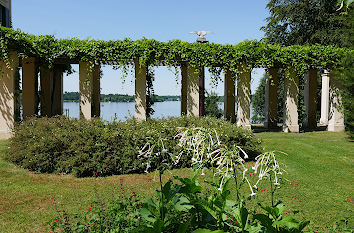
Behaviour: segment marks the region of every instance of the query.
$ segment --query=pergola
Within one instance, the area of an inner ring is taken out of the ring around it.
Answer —
[[[26,46],[19,51],[9,48],[7,59],[0,59],[0,68],[2,75],[0,82],[0,138],[10,138],[15,122],[19,120],[20,107],[19,98],[19,81],[18,68],[22,66],[22,102],[24,119],[37,114],[37,94],[39,81],[41,86],[40,105],[40,116],[50,116],[61,115],[63,111],[63,65],[79,64],[80,117],[87,120],[100,116],[100,64],[112,64],[110,60],[97,59],[92,61],[73,56],[61,56],[54,59],[49,66],[42,62],[45,55],[40,53],[32,54],[26,50]],[[299,79],[304,78],[305,82],[305,94],[306,120],[304,126],[309,129],[317,128],[316,115],[317,74],[321,71],[322,81],[321,124],[327,125],[328,131],[344,131],[344,117],[340,108],[341,104],[341,98],[338,91],[340,86],[333,72],[328,72],[311,64],[301,78],[290,61],[286,68],[289,74],[284,81],[284,105],[283,132],[299,132],[298,111]],[[220,62],[225,74],[224,111],[224,117],[242,127],[251,129],[250,119],[251,93],[250,88],[251,72],[257,62],[258,57],[264,60],[265,55],[259,52],[250,67],[247,59],[237,60],[230,57],[230,64],[226,64],[228,54],[223,54],[222,45],[214,45],[213,56],[220,59],[215,66]],[[181,84],[181,115],[194,116],[203,116],[204,90],[204,72],[207,62],[198,66],[186,57],[173,63],[180,67],[182,79]],[[273,61],[270,66],[265,67],[268,75],[266,86],[265,129],[276,129],[278,120],[277,111],[278,101],[277,97],[278,81],[278,68],[284,68],[284,64],[278,65]],[[146,71],[148,64],[144,59],[132,55],[131,59],[125,59],[125,63],[133,64],[135,68],[135,113],[134,118],[139,121],[146,120]],[[312,55],[318,59],[326,59],[320,55]],[[17,45],[26,42],[22,40],[16,40]],[[268,47],[274,50],[269,52],[276,51],[277,47]],[[235,112],[235,105],[237,99],[237,112]],[[179,53],[174,51],[168,54]],[[164,60],[159,64],[164,64]],[[256,44],[255,48],[260,45]]]

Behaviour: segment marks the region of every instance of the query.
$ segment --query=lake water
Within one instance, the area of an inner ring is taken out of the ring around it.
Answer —
[[[108,121],[112,121],[115,119],[120,120],[124,120],[127,118],[131,118],[134,114],[134,102],[101,102],[101,118]],[[160,118],[172,116],[180,116],[181,109],[181,105],[180,101],[167,101],[163,102],[157,102],[152,106],[155,112],[151,118]],[[69,116],[71,118],[79,118],[79,102],[64,102],[64,114]],[[225,105],[221,102],[218,104],[220,109],[223,110]]]
[[[128,118],[132,118],[134,115],[134,102],[101,102],[101,117],[103,120],[112,121],[115,119],[118,120],[124,120]],[[181,105],[180,101],[167,101],[163,102],[157,102],[152,106],[155,112],[151,118],[160,118],[172,116],[180,116],[181,109]],[[79,118],[79,102],[64,102],[64,114],[72,118]],[[219,109],[223,111],[224,107],[224,103],[219,101],[218,105]],[[251,112],[251,118],[252,116],[252,110]]]

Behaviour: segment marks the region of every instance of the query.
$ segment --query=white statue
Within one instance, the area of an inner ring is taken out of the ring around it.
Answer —
[[[190,32],[190,34],[196,34],[198,35],[197,42],[207,42],[206,37],[205,39],[205,35],[213,33],[214,32],[208,31],[192,31],[194,32]]]

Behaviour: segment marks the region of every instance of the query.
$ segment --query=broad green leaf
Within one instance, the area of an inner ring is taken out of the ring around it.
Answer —
[[[181,195],[179,196],[174,198],[173,201],[175,209],[179,211],[187,211],[193,208],[194,206],[190,204],[190,201],[185,197]]]
[[[154,216],[154,214],[149,210],[145,208],[142,208],[140,211],[142,217],[147,221],[154,223],[156,220],[156,216]]]
[[[285,218],[280,221],[277,221],[275,225],[279,227],[283,226],[288,229],[290,230],[293,229],[298,229],[300,225],[300,223],[291,216],[289,216]]]
[[[247,229],[249,216],[249,212],[248,211],[245,207],[241,206],[240,209],[240,216],[242,227],[243,230]]]
[[[273,227],[272,223],[273,224],[272,220],[266,215],[264,214],[256,214],[255,216],[254,214],[254,219],[256,219],[260,221],[262,226],[263,226],[270,232],[275,233],[276,231],[277,230]]]
[[[218,218],[217,212],[212,209],[206,205],[205,204],[201,204],[204,209],[215,219],[219,219]]]
[[[186,233],[188,229],[188,227],[190,223],[188,221],[187,223],[181,224],[178,229],[177,233]]]

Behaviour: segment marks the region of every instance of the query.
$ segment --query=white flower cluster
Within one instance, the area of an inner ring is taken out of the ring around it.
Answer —
[[[279,165],[276,159],[274,152],[267,152],[256,157],[256,162],[253,168],[255,174],[259,173],[258,179],[255,185],[251,185],[251,183],[247,177],[246,174],[248,170],[245,165],[245,160],[249,157],[245,151],[240,147],[236,145],[232,148],[229,148],[225,145],[221,143],[216,130],[212,131],[212,132],[204,128],[180,128],[180,133],[174,137],[180,140],[178,145],[181,149],[180,153],[174,161],[179,161],[183,153],[192,153],[192,165],[198,169],[202,169],[208,166],[213,166],[216,170],[215,175],[220,175],[222,180],[221,179],[219,191],[221,190],[224,180],[236,175],[236,177],[238,172],[243,175],[241,180],[247,183],[251,192],[251,196],[256,195],[253,188],[257,189],[257,185],[264,177],[269,175],[270,172],[274,173],[275,181],[275,185],[279,185],[278,180],[278,175],[281,174]]]
[[[179,140],[178,146],[182,149],[180,153],[174,159],[175,163],[179,162],[181,158],[183,153],[192,153],[192,164],[197,166],[201,168],[204,166],[204,163],[208,163],[216,154],[220,153],[219,148],[221,144],[218,135],[216,131],[212,132],[204,128],[178,128],[179,132],[175,137]]]
[[[273,152],[266,152],[256,157],[256,162],[254,166],[251,168],[253,169],[255,174],[258,174],[258,179],[255,185],[253,186],[256,188],[258,184],[263,178],[272,174],[274,175],[274,184],[275,186],[279,186],[280,184],[277,176],[282,174],[279,164],[276,159],[275,153]]]
[[[221,143],[219,136],[215,130],[211,131],[201,127],[196,128],[178,128],[179,132],[174,138],[178,141],[178,145],[181,149],[179,154],[173,157],[170,155],[165,147],[162,139],[160,139],[155,143],[147,142],[139,152],[138,158],[147,162],[145,172],[149,172],[152,161],[158,162],[160,165],[167,164],[171,160],[175,165],[179,163],[184,153],[188,153],[192,156],[191,161],[194,168],[202,170],[202,175],[204,175],[203,170],[207,167],[212,167],[216,169],[214,175],[219,175],[221,179],[219,190],[221,190],[225,179],[236,177],[240,174],[240,179],[248,184],[252,196],[256,195],[254,190],[262,179],[271,175],[274,176],[274,185],[279,185],[278,176],[282,174],[274,152],[266,152],[256,157],[256,162],[252,169],[258,176],[256,183],[252,185],[246,174],[249,171],[245,165],[245,160],[249,157],[245,151],[240,147],[236,145],[230,148]]]
[[[149,142],[146,142],[142,149],[138,151],[138,159],[145,160],[146,166],[145,172],[147,173],[151,167],[151,163],[153,159],[160,160],[161,163],[167,163],[167,161],[164,155],[168,154],[167,153],[167,150],[164,145],[162,139],[158,139],[160,140],[156,143],[158,144],[153,144]]]
[[[221,143],[216,130],[211,132],[204,128],[188,128],[190,129],[180,128],[180,133],[175,137],[179,139],[179,147],[182,149],[178,159],[180,159],[181,155],[186,152],[192,153],[192,165],[198,169],[203,169],[207,165],[215,167],[216,171],[213,175],[220,175],[222,180],[221,179],[219,190],[221,190],[225,178],[229,178],[236,173],[235,169],[242,171],[242,180],[245,180],[248,184],[253,195],[255,194],[249,181],[245,175],[248,169],[245,166],[245,159],[249,158],[244,150],[239,146],[235,146],[231,150]]]

